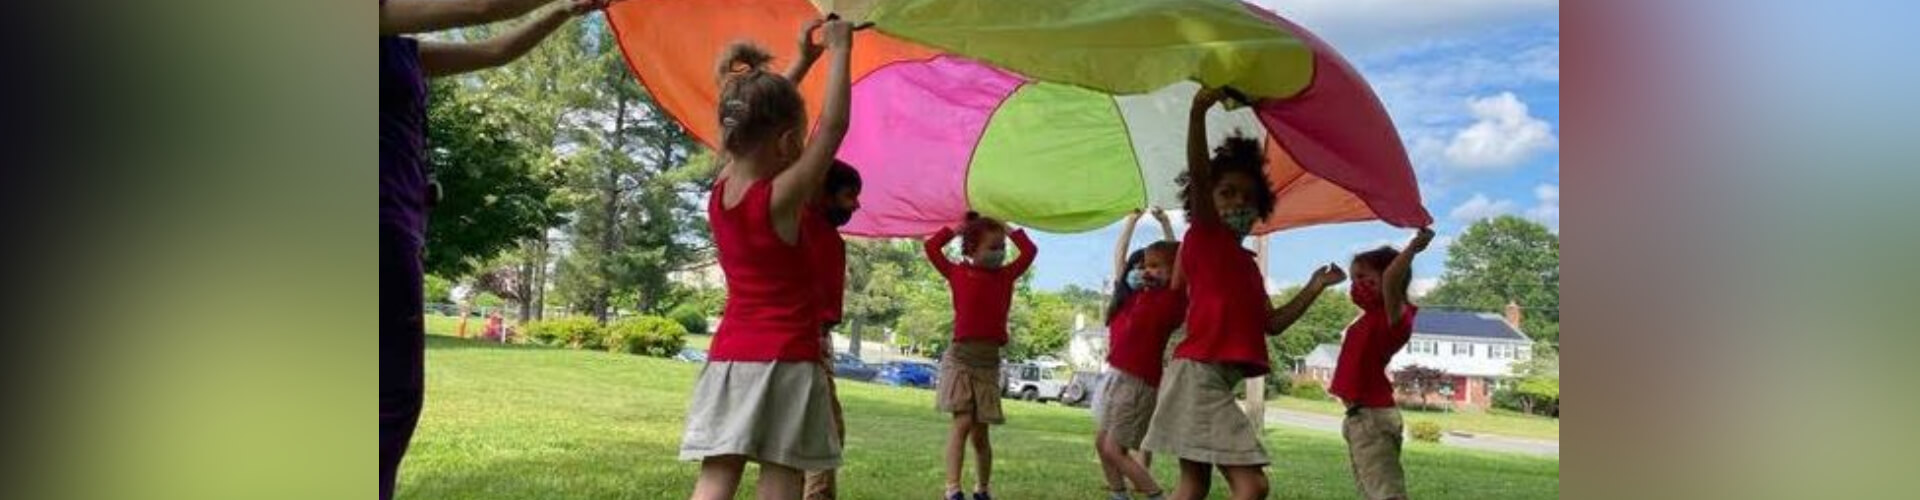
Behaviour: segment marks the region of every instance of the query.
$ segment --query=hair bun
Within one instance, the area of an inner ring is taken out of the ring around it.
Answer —
[[[725,81],[748,74],[765,70],[766,66],[772,60],[773,56],[758,46],[748,41],[737,41],[732,43],[724,50],[716,71],[720,80]]]
[[[965,221],[974,221],[979,219],[982,217],[981,214],[976,211],[968,211],[965,215]]]

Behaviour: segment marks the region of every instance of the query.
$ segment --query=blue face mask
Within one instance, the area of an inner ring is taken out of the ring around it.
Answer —
[[[1221,222],[1230,230],[1239,235],[1248,235],[1258,219],[1257,213],[1249,208],[1237,208],[1220,213]]]
[[[1133,269],[1128,271],[1125,277],[1127,286],[1131,289],[1137,290],[1144,289],[1152,285],[1152,280],[1143,269]]]

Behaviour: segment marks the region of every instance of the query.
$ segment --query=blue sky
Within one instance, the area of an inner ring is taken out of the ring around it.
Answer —
[[[1416,294],[1435,283],[1443,266],[1446,245],[1475,219],[1509,213],[1537,220],[1558,232],[1559,142],[1559,14],[1557,1],[1511,0],[1253,0],[1319,34],[1354,63],[1385,103],[1413,160],[1426,208],[1435,217],[1436,244],[1416,265]],[[1269,285],[1278,286],[1301,283],[1315,266],[1329,261],[1344,264],[1355,251],[1383,244],[1402,245],[1412,232],[1374,222],[1289,230],[1269,236]],[[1035,234],[1040,249],[1034,285],[1051,290],[1074,284],[1090,288],[1102,285],[1110,271],[1113,244],[1119,233],[1119,223],[1100,230],[1070,235]],[[1135,234],[1136,248],[1158,237],[1159,230],[1148,220]]]

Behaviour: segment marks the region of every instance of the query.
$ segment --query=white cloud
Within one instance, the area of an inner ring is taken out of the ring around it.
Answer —
[[[1483,34],[1488,26],[1522,23],[1558,23],[1559,0],[1253,0],[1258,4],[1300,24],[1345,52],[1364,55],[1439,40]]]
[[[1542,223],[1557,232],[1559,228],[1559,186],[1552,184],[1541,184],[1535,188],[1535,195],[1537,199],[1537,205],[1527,210],[1526,215],[1529,219]]]
[[[1501,215],[1512,213],[1516,205],[1512,200],[1492,200],[1483,194],[1477,192],[1472,198],[1453,209],[1449,216],[1458,221],[1470,223],[1476,221]]]
[[[1450,164],[1470,169],[1511,167],[1529,159],[1536,154],[1551,150],[1558,145],[1550,124],[1529,114],[1527,106],[1509,91],[1492,96],[1470,99],[1467,106],[1477,121],[1456,133],[1444,152]]]
[[[1440,281],[1439,278],[1416,278],[1411,281],[1408,293],[1415,298],[1419,298],[1424,296],[1439,285]]]

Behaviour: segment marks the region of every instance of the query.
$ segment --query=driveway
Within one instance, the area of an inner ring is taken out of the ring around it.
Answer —
[[[1558,458],[1560,444],[1556,441],[1481,434],[1464,435],[1450,432],[1442,436],[1441,444],[1462,448],[1514,453],[1519,453]],[[1266,419],[1269,424],[1283,425],[1325,432],[1340,433],[1342,426],[1340,417],[1269,407],[1266,411]]]

